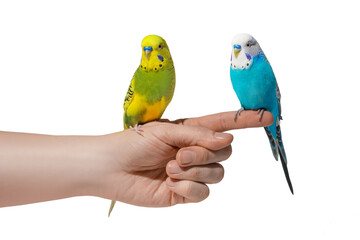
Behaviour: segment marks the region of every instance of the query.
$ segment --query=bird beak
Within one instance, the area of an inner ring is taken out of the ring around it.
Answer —
[[[151,51],[149,50],[145,50],[145,55],[147,60],[149,60],[150,55]]]
[[[234,54],[235,58],[237,58],[241,50],[235,49],[234,50]]]
[[[150,55],[152,51],[153,50],[151,46],[147,47],[144,47],[144,52],[147,60],[149,60]]]
[[[235,45],[233,46],[234,50],[234,55],[236,59],[241,51],[241,46],[239,45]]]

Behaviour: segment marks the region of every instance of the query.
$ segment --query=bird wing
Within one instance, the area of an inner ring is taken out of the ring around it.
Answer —
[[[276,84],[276,96],[278,105],[279,115],[279,119],[282,120],[281,109],[281,105],[280,100],[281,102],[281,95],[279,87],[277,83]]]
[[[134,76],[132,79],[126,95],[124,101],[123,107],[126,112],[127,107],[128,108],[132,101],[134,96]]]

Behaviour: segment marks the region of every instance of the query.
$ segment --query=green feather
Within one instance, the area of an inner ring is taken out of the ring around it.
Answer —
[[[134,77],[135,82],[134,83],[134,92],[147,97],[148,104],[152,104],[158,101],[163,97],[168,101],[170,101],[172,97],[174,91],[175,85],[175,71],[172,62],[167,64],[170,65],[157,72],[151,71],[146,72],[139,68],[136,70]],[[169,79],[173,79],[170,82]]]

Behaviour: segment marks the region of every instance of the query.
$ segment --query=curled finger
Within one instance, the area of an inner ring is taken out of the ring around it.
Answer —
[[[166,169],[168,176],[173,179],[180,180],[189,180],[204,183],[211,184],[220,182],[224,176],[224,169],[222,165],[217,163],[214,163],[202,166],[184,167],[180,167],[177,162],[173,160],[169,162]]]
[[[182,202],[178,202],[176,203],[180,203],[199,202],[205,200],[209,195],[210,192],[208,186],[202,183],[191,181],[186,180],[182,180],[178,181],[174,179],[168,178],[166,181],[168,188],[177,195],[182,197]]]
[[[212,163],[219,162],[225,160],[229,158],[232,152],[231,144],[217,151],[209,150],[203,147],[195,146],[185,147],[179,150],[176,156],[176,160],[180,166],[185,167],[185,166],[189,166],[206,165]]]

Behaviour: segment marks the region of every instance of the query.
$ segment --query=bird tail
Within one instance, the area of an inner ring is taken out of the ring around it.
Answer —
[[[108,213],[108,217],[110,217],[110,215],[116,203],[115,199],[114,201],[113,199],[111,202],[110,208]]]
[[[266,133],[268,137],[270,144],[273,155],[276,161],[278,161],[278,148],[275,140],[272,135],[270,131],[267,127],[264,127]]]
[[[285,151],[282,140],[281,131],[279,121],[277,121],[276,128],[277,139],[276,141],[281,162],[284,172],[288,185],[292,194],[294,194],[292,185],[289,174],[287,166],[287,159]]]
[[[292,194],[294,194],[292,184],[290,179],[289,172],[287,166],[287,159],[285,151],[282,140],[281,131],[278,119],[276,125],[276,139],[273,137],[270,131],[266,126],[265,130],[269,139],[269,140],[273,154],[275,159],[278,160],[278,155],[280,155],[280,158],[284,173],[289,187]]]

